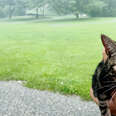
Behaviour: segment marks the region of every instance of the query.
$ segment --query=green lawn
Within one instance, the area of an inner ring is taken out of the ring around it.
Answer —
[[[89,94],[89,89],[91,86],[91,78],[95,68],[97,64],[101,59],[102,46],[100,38],[100,33],[104,33],[108,35],[114,39],[116,39],[116,18],[97,18],[95,19],[87,19],[81,20],[75,21],[77,20],[60,20],[43,22],[33,21],[27,21],[29,22],[24,21],[20,22],[20,21],[11,22],[7,21],[1,21],[0,24],[0,80],[23,80],[27,81],[26,86],[31,88],[35,88],[43,90],[51,90],[57,92],[57,91],[66,94],[75,94],[80,96],[86,99],[90,99]]]

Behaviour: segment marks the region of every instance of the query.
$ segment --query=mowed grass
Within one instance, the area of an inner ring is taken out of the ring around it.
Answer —
[[[62,21],[36,22],[10,22],[4,21],[0,22],[0,80],[21,80],[26,81],[26,86],[31,88],[43,90],[48,90],[65,94],[73,94],[78,95],[86,99],[90,99],[89,94],[89,90],[91,86],[91,81],[92,75],[98,62],[101,60],[102,46],[100,38],[100,34],[103,33],[110,36],[115,40],[116,38],[116,18],[98,18],[96,19],[88,19],[76,21],[77,20],[69,21]]]

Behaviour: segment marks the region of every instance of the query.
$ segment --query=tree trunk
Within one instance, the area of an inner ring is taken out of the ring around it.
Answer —
[[[43,16],[45,16],[45,9],[43,5]]]
[[[38,10],[40,9],[36,8],[36,19],[40,18],[39,17]]]
[[[12,12],[11,8],[12,10],[11,5],[9,5],[9,12],[8,16],[9,14],[9,19],[12,19]]]
[[[79,14],[77,13],[75,13],[76,18],[78,19],[79,18]]]
[[[12,17],[11,13],[9,13],[9,14],[9,18],[11,21]]]
[[[9,5],[9,15],[8,13],[9,19],[12,19],[13,13],[15,9],[13,6]]]
[[[79,15],[76,15],[77,20],[79,17]]]

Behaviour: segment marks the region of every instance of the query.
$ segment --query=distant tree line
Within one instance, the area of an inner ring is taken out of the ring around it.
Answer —
[[[57,15],[61,15],[74,14],[78,19],[79,14],[84,13],[92,17],[102,17],[100,16],[107,17],[112,17],[116,16],[116,0],[0,0],[0,18],[5,17],[9,17],[11,20],[12,16],[20,16],[25,15],[27,10],[31,9],[35,9],[35,17],[38,18],[39,16],[39,8],[42,7],[43,7],[43,16],[44,14],[44,6],[47,5],[49,9],[49,10],[54,11]]]

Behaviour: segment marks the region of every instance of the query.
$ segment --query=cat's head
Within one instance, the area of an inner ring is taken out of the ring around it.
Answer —
[[[116,42],[111,39],[107,36],[102,34],[101,37],[102,42],[105,49],[106,53],[108,57],[108,61],[107,59],[109,65],[112,66],[113,69],[116,73]]]

